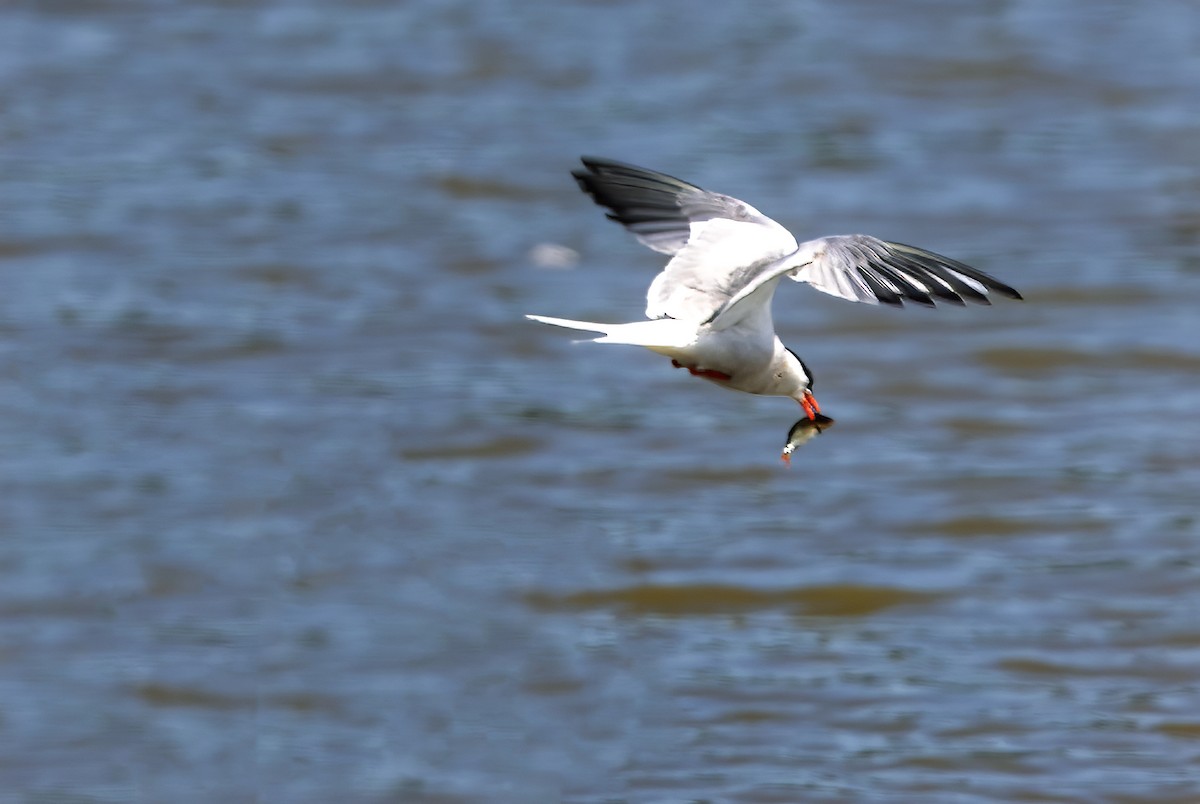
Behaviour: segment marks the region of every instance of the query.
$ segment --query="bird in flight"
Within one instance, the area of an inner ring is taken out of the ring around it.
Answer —
[[[645,321],[609,324],[533,315],[526,318],[561,327],[599,333],[594,342],[638,345],[670,358],[673,366],[732,390],[761,395],[789,397],[799,403],[807,419],[815,422],[821,411],[812,391],[812,373],[795,352],[783,345],[775,332],[770,305],[779,281],[785,277],[848,301],[902,306],[906,301],[932,307],[937,303],[989,305],[989,292],[1020,300],[1017,290],[959,261],[922,249],[859,234],[822,237],[800,243],[785,227],[739,199],[712,192],[660,172],[604,158],[582,157],[583,168],[572,172],[580,187],[643,244],[672,258],[649,286]]]

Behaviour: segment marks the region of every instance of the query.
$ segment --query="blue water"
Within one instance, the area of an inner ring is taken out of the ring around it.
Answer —
[[[788,3],[327,2],[153,3],[136,0],[24,1],[0,9],[0,802],[677,802],[1193,802],[1200,799],[1200,430],[1196,310],[1200,302],[1200,10],[1180,2]],[[818,399],[839,425],[779,464],[794,404],[726,393],[639,349],[590,345],[522,320],[526,312],[605,321],[634,320],[661,259],[605,219],[568,176],[581,152],[627,159],[742,198],[806,237],[859,231],[948,253],[1016,285],[1028,299],[982,308],[899,311],[846,303],[788,283],[774,301],[780,334],[814,370]]]

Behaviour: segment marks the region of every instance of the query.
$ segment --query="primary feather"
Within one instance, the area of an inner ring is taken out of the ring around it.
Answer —
[[[785,275],[825,293],[852,301],[900,306],[907,301],[934,307],[937,302],[990,304],[989,291],[1020,300],[1018,291],[985,273],[953,259],[918,248],[863,235],[830,236],[800,243],[781,225],[741,200],[706,190],[666,174],[607,159],[583,157],[584,169],[572,173],[583,190],[609,211],[608,217],[622,224],[648,247],[673,256],[647,292],[647,318],[673,318],[720,326],[723,320],[741,320],[734,308],[749,302],[768,305],[779,279]]]

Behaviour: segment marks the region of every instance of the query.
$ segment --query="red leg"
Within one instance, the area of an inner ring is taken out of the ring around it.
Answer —
[[[693,366],[687,366],[674,359],[671,362],[674,368],[686,368],[691,375],[712,379],[724,382],[730,381],[731,376],[725,373],[709,369],[700,369]]]

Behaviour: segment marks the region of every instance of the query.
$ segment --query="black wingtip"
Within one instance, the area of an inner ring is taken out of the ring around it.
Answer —
[[[858,272],[879,302],[891,306],[899,308],[903,306],[903,300],[901,296],[886,286],[876,277],[872,271],[859,268]]]
[[[671,175],[611,158],[583,155],[580,160],[587,170],[583,172],[577,169],[571,172],[578,178],[582,175],[594,181],[604,182],[609,181],[624,181],[647,182],[654,185],[658,185],[659,189],[676,192],[701,189],[694,185]]]
[[[587,170],[576,169],[571,172],[578,178],[580,175],[589,176],[598,176],[608,172],[643,172],[643,169],[631,164],[609,158],[586,155],[582,155],[579,160]]]
[[[887,244],[896,258],[918,273],[927,272],[946,284],[951,292],[962,297],[959,302],[949,298],[945,300],[957,303],[970,303],[987,306],[993,304],[986,294],[990,292],[1013,300],[1023,300],[1021,294],[1013,288],[984,272],[949,257],[905,244],[895,242]],[[966,282],[963,278],[970,280],[983,288],[982,290]],[[934,292],[940,298],[944,298],[940,293]]]
[[[602,157],[591,155],[581,155],[580,160],[583,165],[593,172],[608,168],[613,169],[620,169],[641,171],[646,170],[627,162],[606,157]]]

